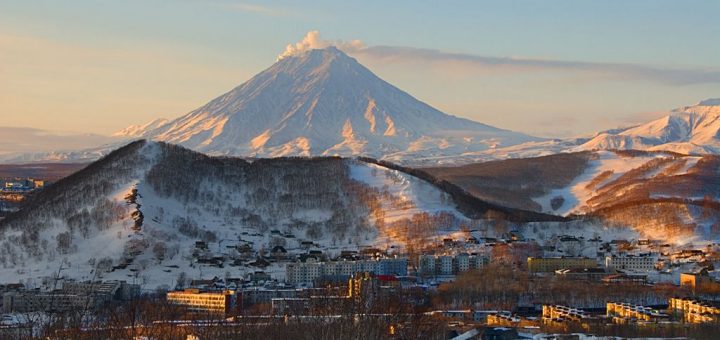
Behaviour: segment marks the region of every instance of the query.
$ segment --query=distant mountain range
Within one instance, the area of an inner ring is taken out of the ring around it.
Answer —
[[[720,152],[720,99],[710,99],[702,101],[695,105],[676,109],[659,119],[638,126],[599,133],[593,138],[579,146],[580,149],[588,150],[597,149],[620,149],[627,150],[631,149],[655,151],[671,151],[686,154],[693,154],[716,153]]]
[[[0,150],[0,162],[9,163],[60,161],[71,162],[84,162],[95,159],[132,140],[141,138],[177,144],[206,154],[260,158],[287,156],[366,156],[411,165],[463,164],[498,159],[530,157],[585,150],[612,149],[664,150],[687,154],[716,153],[720,151],[720,142],[717,137],[720,132],[720,99],[705,100],[695,105],[673,110],[660,119],[638,126],[602,132],[590,137],[569,139],[544,139],[498,128],[446,114],[424,103],[381,79],[348,55],[333,46],[322,49],[314,49],[283,58],[246,82],[195,110],[174,120],[159,119],[143,125],[133,125],[106,139],[95,138],[101,145],[91,148],[75,148],[71,150],[40,150],[36,148],[21,153],[19,146],[5,145]]]

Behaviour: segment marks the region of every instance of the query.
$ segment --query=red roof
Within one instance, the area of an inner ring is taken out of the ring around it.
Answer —
[[[377,275],[375,276],[378,280],[383,281],[398,281],[398,279],[396,276],[392,275]]]

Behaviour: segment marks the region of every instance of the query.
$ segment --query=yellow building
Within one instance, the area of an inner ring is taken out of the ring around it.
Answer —
[[[590,319],[590,315],[581,309],[573,308],[567,306],[557,305],[543,305],[543,312],[542,316],[544,321],[557,320],[580,322],[586,319]]]
[[[222,315],[229,315],[236,305],[236,296],[235,292],[230,290],[220,291],[211,291],[205,292],[198,289],[186,289],[183,291],[178,291],[168,292],[166,298],[168,302],[187,307],[189,311],[199,313],[204,313]]]
[[[708,275],[707,270],[703,270],[697,273],[681,273],[680,280],[680,285],[691,288],[694,291],[699,287],[712,285],[714,282],[710,276]]]
[[[655,322],[668,320],[669,316],[657,310],[648,307],[630,304],[628,303],[621,303],[607,302],[607,317],[612,317],[614,323],[623,324],[627,324],[629,320],[636,321]]]
[[[552,272],[561,269],[590,268],[594,268],[598,266],[597,260],[583,257],[544,257],[542,258],[528,257],[527,261],[528,263],[528,269],[531,273]]]
[[[488,326],[493,327],[519,327],[521,322],[521,318],[517,316],[513,315],[509,312],[499,312],[501,313],[489,314],[487,317],[486,322]]]
[[[712,302],[707,302],[685,298],[670,298],[669,303],[669,308],[672,310],[679,311],[683,313],[684,320],[689,323],[695,323],[714,322],[720,320],[720,303]]]

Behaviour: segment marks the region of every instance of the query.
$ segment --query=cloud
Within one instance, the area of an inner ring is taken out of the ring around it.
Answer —
[[[359,40],[345,41],[338,40],[338,41],[325,40],[321,39],[319,31],[309,31],[302,40],[294,44],[288,44],[286,47],[284,52],[277,56],[277,61],[290,56],[296,55],[309,50],[325,48],[331,46],[335,46],[347,52],[364,50],[368,48]]]
[[[684,85],[710,83],[720,83],[720,70],[716,69],[669,68],[626,63],[611,63],[557,60],[539,59],[512,57],[499,57],[460,53],[454,53],[431,49],[389,46],[374,46],[361,49],[349,50],[348,53],[359,54],[378,60],[384,61],[401,60],[406,61],[410,60],[445,64],[463,63],[465,66],[496,71],[515,72],[542,71],[558,71],[575,73],[615,79],[633,79],[649,81],[673,85]]]
[[[664,67],[627,63],[611,63],[512,57],[485,56],[481,55],[464,53],[454,53],[433,49],[397,46],[368,46],[359,40],[345,41],[333,41],[321,39],[319,31],[311,31],[298,43],[288,45],[283,53],[279,55],[278,60],[311,49],[323,48],[333,45],[352,55],[367,58],[372,61],[390,63],[402,63],[410,61],[431,63],[436,66],[454,68],[459,66],[469,70],[474,70],[511,73],[524,72],[562,72],[578,76],[619,80],[639,80],[671,85],[683,85],[720,83],[720,69],[678,68]]]

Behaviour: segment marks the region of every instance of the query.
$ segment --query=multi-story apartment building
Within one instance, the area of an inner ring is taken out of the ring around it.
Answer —
[[[625,303],[608,302],[606,308],[606,313],[608,317],[612,317],[615,324],[626,324],[631,321],[638,321],[653,322],[666,321],[670,318],[668,315],[649,307],[642,306]]]
[[[286,265],[286,282],[293,284],[311,284],[323,275],[324,275],[325,263],[316,261],[312,259],[309,259],[305,262],[290,263]],[[338,270],[343,270],[334,264],[328,268],[328,271],[333,273],[330,275],[337,275]]]
[[[342,261],[317,262],[309,259],[305,262],[290,263],[286,265],[286,282],[295,285],[301,284],[308,285],[312,284],[317,280],[323,277],[340,277],[347,278],[356,273],[367,272],[379,275],[389,275],[406,276],[408,261],[406,258],[384,258],[376,260]]]
[[[543,319],[543,323],[549,320],[559,320],[580,322],[584,319],[589,319],[590,315],[583,310],[560,305],[543,305],[543,311],[542,315]]]
[[[18,313],[43,311],[50,312],[82,311],[98,307],[104,300],[104,298],[90,295],[84,295],[70,294],[57,290],[52,292],[24,291],[8,292],[3,295],[3,311],[6,313],[20,312]]]
[[[6,313],[19,312],[52,311],[87,310],[99,307],[104,303],[113,300],[127,300],[139,294],[139,285],[129,284],[124,281],[84,282],[66,281],[62,288],[51,291],[27,290],[19,290],[5,293],[2,297],[3,309]]]
[[[583,257],[529,257],[527,261],[528,263],[528,269],[531,273],[554,272],[560,269],[589,268],[594,268],[598,266],[597,260],[595,259]]]
[[[237,296],[235,292],[230,290],[218,291],[201,291],[198,289],[187,289],[183,291],[176,291],[168,292],[166,296],[167,301],[171,303],[187,307],[189,311],[197,313],[203,313],[219,315],[229,315],[237,306]]]
[[[717,302],[703,301],[686,298],[669,298],[669,308],[672,310],[677,311],[682,313],[685,321],[689,323],[696,323],[715,322],[720,321],[720,303]]]
[[[452,275],[455,273],[453,265],[454,260],[454,256],[447,255],[443,255],[438,257],[438,269],[439,275]]]
[[[420,275],[427,276],[434,276],[438,275],[447,276],[453,275],[473,269],[481,268],[489,262],[488,257],[472,254],[463,253],[455,255],[421,255],[419,258],[419,266],[418,270]]]
[[[617,255],[607,256],[605,259],[605,266],[610,269],[637,272],[648,272],[654,270],[657,259],[656,257],[649,254],[644,255]]]
[[[373,271],[362,270],[364,265],[365,264],[375,262],[377,263],[374,273],[378,275],[389,275],[406,276],[407,274],[408,260],[405,258],[387,258],[385,259],[381,259],[377,261],[358,261],[357,272],[371,272]]]

